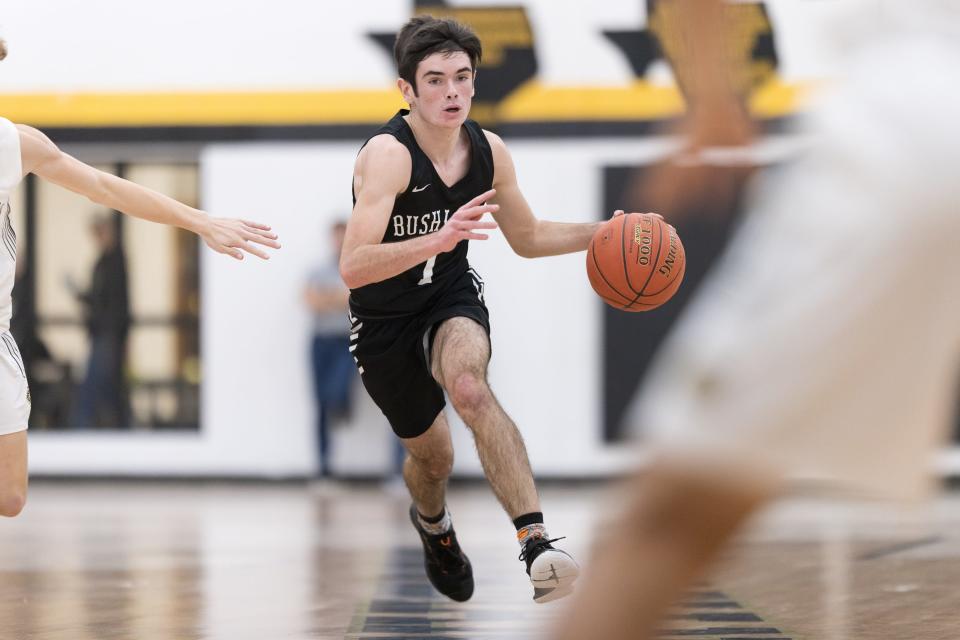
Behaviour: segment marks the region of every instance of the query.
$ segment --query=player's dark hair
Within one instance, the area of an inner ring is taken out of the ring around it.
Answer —
[[[416,73],[419,63],[427,57],[435,53],[451,54],[457,52],[463,52],[467,54],[474,72],[481,60],[482,48],[480,40],[471,28],[450,18],[438,18],[428,15],[420,15],[409,20],[400,31],[395,42],[394,53],[400,77],[412,85],[417,96]]]
[[[4,60],[7,55],[7,49],[6,44],[4,40],[0,39],[0,60]]]

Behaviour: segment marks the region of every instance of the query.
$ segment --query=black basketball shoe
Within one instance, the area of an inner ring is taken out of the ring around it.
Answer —
[[[460,548],[453,528],[443,534],[433,535],[426,532],[420,527],[415,506],[411,505],[409,513],[410,518],[422,541],[424,552],[426,574],[434,588],[442,594],[455,601],[462,602],[467,601],[472,595],[474,588],[472,568],[469,560]]]
[[[559,599],[573,592],[573,583],[579,575],[579,567],[569,554],[553,547],[551,543],[563,538],[546,539],[540,536],[531,536],[524,543],[519,559],[526,563],[526,569],[534,589],[533,600],[538,603],[544,603]]]

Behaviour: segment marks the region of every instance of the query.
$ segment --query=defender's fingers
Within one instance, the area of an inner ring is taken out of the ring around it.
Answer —
[[[269,255],[265,252],[256,247],[248,242],[243,242],[238,244],[238,247],[249,253],[258,257],[265,260],[269,260]]]
[[[272,239],[276,239],[279,237],[276,233],[258,228],[245,225],[243,230],[244,232],[253,234]]]
[[[266,231],[270,231],[271,227],[265,224],[253,221],[243,219],[241,222],[246,225],[254,228]]]
[[[214,247],[214,250],[218,252],[229,256],[237,260],[243,260],[244,258],[242,251],[229,247],[222,245],[219,247]]]
[[[279,242],[273,239],[256,234],[250,233],[248,232],[243,235],[244,239],[250,242],[253,242],[276,249],[282,248]]]

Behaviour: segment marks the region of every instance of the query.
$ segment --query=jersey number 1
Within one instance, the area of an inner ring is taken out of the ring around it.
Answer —
[[[426,285],[432,283],[433,271],[436,262],[437,256],[435,255],[428,260],[425,265],[422,277],[418,283],[418,285]]]

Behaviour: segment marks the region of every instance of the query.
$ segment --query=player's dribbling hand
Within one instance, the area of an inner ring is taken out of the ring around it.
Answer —
[[[277,249],[281,246],[277,239],[277,234],[271,232],[270,226],[260,223],[237,219],[209,217],[206,221],[205,227],[198,232],[208,246],[216,252],[225,254],[242,261],[244,251],[266,260],[270,258],[266,252],[254,245],[257,244]]]
[[[664,220],[663,216],[657,213],[653,212],[646,212],[642,215],[651,215],[656,217],[662,220]],[[621,209],[617,209],[614,213],[612,217],[615,218],[621,215],[625,215],[625,211]]]
[[[441,241],[441,252],[451,251],[461,240],[483,240],[488,239],[488,235],[481,233],[476,233],[477,230],[498,228],[494,221],[482,221],[481,218],[488,213],[496,213],[499,209],[499,205],[487,203],[497,192],[491,189],[468,202],[457,210],[437,233]]]
[[[616,209],[611,219],[615,219],[619,216],[626,215],[625,211],[621,209]],[[650,215],[665,221],[664,217],[660,214],[653,212],[645,212],[641,215]],[[667,223],[669,228],[676,232],[675,227],[671,224]]]

